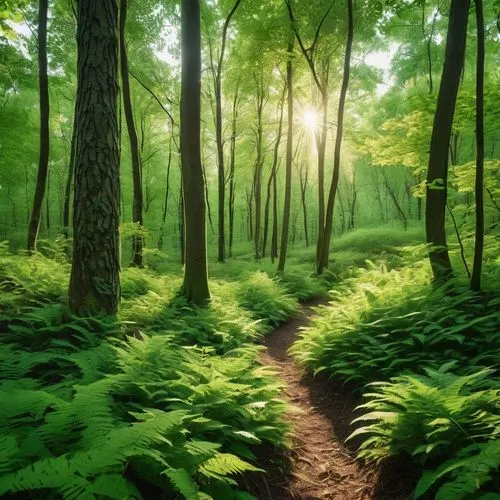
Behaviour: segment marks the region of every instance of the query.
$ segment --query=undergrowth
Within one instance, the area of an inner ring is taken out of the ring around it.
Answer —
[[[399,255],[407,264],[393,268],[383,263],[368,263],[367,269],[358,269],[331,293],[332,301],[326,306],[318,307],[309,327],[304,329],[290,351],[305,368],[315,373],[324,372],[329,376],[345,382],[355,391],[364,392],[365,403],[357,409],[363,414],[353,422],[356,428],[351,437],[362,438],[359,456],[369,461],[379,461],[389,456],[408,455],[423,472],[415,492],[415,498],[435,498],[439,500],[497,499],[500,486],[500,377],[498,371],[500,364],[500,310],[498,258],[491,250],[490,240],[484,272],[485,292],[472,293],[467,283],[458,278],[445,285],[432,285],[428,260],[418,259],[418,249],[400,249]]]
[[[261,366],[257,359],[260,348],[251,344],[273,324],[285,319],[296,310],[296,299],[266,274],[251,274],[239,283],[237,294],[233,294],[233,282],[216,281],[211,284],[213,299],[209,308],[194,308],[177,295],[181,279],[174,274],[160,276],[151,270],[125,269],[122,273],[122,307],[119,318],[75,318],[68,313],[65,301],[69,270],[65,254],[12,256],[2,248],[0,267],[0,419],[0,496],[14,495],[18,498],[158,498],[163,496],[193,499],[223,498],[248,499],[253,497],[239,489],[236,477],[245,471],[260,471],[256,457],[261,446],[286,447],[287,425],[282,417],[286,407],[279,397],[281,388],[268,368]],[[251,293],[256,285],[263,289],[258,296]]]

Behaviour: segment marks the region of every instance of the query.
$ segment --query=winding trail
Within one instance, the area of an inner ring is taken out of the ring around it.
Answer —
[[[360,400],[348,390],[322,377],[313,378],[303,373],[288,353],[288,349],[293,343],[300,328],[308,323],[308,318],[315,313],[311,306],[304,306],[300,314],[278,328],[263,341],[268,350],[262,354],[262,360],[265,364],[276,368],[281,379],[286,385],[283,397],[291,403],[292,409],[288,416],[294,428],[292,450],[287,458],[288,466],[283,466],[283,460],[271,455],[261,465],[269,471],[263,484],[252,484],[253,493],[261,500],[311,500],[315,499],[356,500],[401,500],[409,498],[407,473],[394,463],[383,468],[366,465],[355,459],[355,446],[349,448],[344,443],[347,436],[351,433],[350,422],[354,417],[353,410]]]

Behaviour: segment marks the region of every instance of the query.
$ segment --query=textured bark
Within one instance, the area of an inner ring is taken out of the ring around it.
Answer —
[[[39,228],[43,201],[45,194],[48,171],[50,143],[49,123],[50,111],[49,99],[48,78],[47,37],[48,7],[48,0],[39,0],[38,42],[39,87],[40,121],[40,139],[39,164],[34,198],[32,211],[28,229],[27,249],[30,253],[35,251]]]
[[[210,298],[207,267],[205,213],[206,209],[204,184],[201,160],[200,131],[200,122],[201,104],[200,100],[201,84],[201,43],[200,20],[200,0],[183,0],[181,10],[181,44],[182,62],[181,85],[180,120],[180,141],[182,172],[182,181],[184,197],[185,232],[185,269],[182,293],[190,303],[201,305],[206,303]]]
[[[138,139],[133,113],[131,95],[129,76],[127,50],[125,40],[125,34],[127,11],[127,0],[120,0],[120,61],[122,88],[122,94],[125,118],[126,122],[130,145],[132,169],[133,193],[132,222],[138,225],[139,233],[133,236],[132,260],[132,264],[138,267],[143,267],[143,258],[142,254],[144,244],[142,232],[143,220],[143,201],[141,171],[141,163]]]
[[[472,290],[479,291],[481,287],[481,279],[482,261],[484,241],[484,174],[484,75],[485,53],[483,5],[482,0],[475,0],[476,10],[477,42],[476,93],[476,168],[475,191],[476,213],[475,245],[471,286]]]
[[[333,226],[333,216],[335,200],[339,180],[340,168],[340,158],[343,130],[345,102],[349,83],[352,47],[354,31],[353,10],[353,4],[352,0],[347,0],[348,20],[348,26],[342,82],[338,107],[336,139],[335,141],[333,174],[330,186],[328,199],[325,216],[324,235],[317,240],[322,243],[319,248],[318,256],[316,266],[317,273],[320,274],[324,268],[328,267],[331,234]]]
[[[272,187],[273,193],[273,222],[272,227],[271,250],[271,260],[273,264],[276,257],[278,257],[278,202],[277,181],[277,177],[278,169],[276,169],[276,173],[273,177],[273,183]]]
[[[77,137],[75,163],[75,187],[73,217],[73,260],[69,290],[69,307],[74,314],[116,313],[119,305],[120,291],[120,256],[119,233],[120,209],[118,116],[117,111],[118,85],[118,12],[116,0],[88,0],[79,2],[77,36],[78,58],[77,72],[78,80],[76,121],[77,125]]]
[[[293,77],[292,56],[294,44],[293,36],[289,36],[287,50],[288,54],[287,67],[287,109],[288,113],[287,120],[286,166],[283,218],[279,259],[277,271],[281,273],[284,272],[288,246],[290,220],[291,198],[292,181],[293,141]]]
[[[302,175],[302,167],[299,173],[300,179],[301,202],[303,213],[304,237],[305,237],[306,247],[310,246],[309,245],[308,219],[306,198],[308,179],[308,166],[309,165],[305,164],[304,175]]]
[[[445,216],[447,196],[448,154],[457,94],[464,60],[468,17],[469,0],[452,0],[451,4],[443,70],[434,120],[430,147],[426,194],[427,199],[426,208],[426,238],[431,247],[429,253],[430,261],[435,281],[447,281],[452,275],[452,267],[447,248],[445,224]]]

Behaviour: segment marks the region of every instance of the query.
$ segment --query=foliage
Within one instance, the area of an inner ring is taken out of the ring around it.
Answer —
[[[436,470],[426,470],[416,489],[415,498],[419,498],[433,485],[440,485],[435,498],[442,500],[454,498],[465,499],[477,495],[480,488],[491,486],[500,479],[499,447],[500,443],[500,392],[494,370],[485,369],[466,376],[456,375],[450,372],[457,364],[453,361],[441,366],[438,370],[425,369],[424,376],[411,375],[396,377],[389,382],[371,383],[365,397],[370,400],[358,408],[366,412],[354,421],[367,424],[353,432],[350,437],[360,436],[364,438],[359,455],[368,460],[380,460],[390,455],[408,454],[425,467],[433,466]]]
[[[2,436],[0,455],[0,495],[18,494],[24,497],[51,498],[54,494],[63,497],[148,498],[162,494],[180,495],[186,498],[249,498],[237,488],[236,476],[246,471],[258,471],[256,453],[260,445],[284,446],[287,427],[282,417],[286,405],[277,398],[282,388],[274,379],[272,371],[258,364],[259,348],[246,343],[260,333],[260,327],[232,296],[230,285],[224,282],[213,283],[214,299],[210,308],[192,308],[175,295],[180,281],[177,277],[157,276],[148,271],[131,268],[123,272],[123,310],[119,321],[107,317],[77,318],[69,316],[61,302],[61,288],[68,280],[68,266],[40,254],[28,258],[3,252],[0,285],[11,292],[0,295],[2,306],[0,356],[0,432]]]
[[[249,275],[236,286],[235,295],[240,305],[249,311],[254,318],[262,320],[268,327],[277,325],[281,322],[285,320],[295,312],[297,308],[297,301],[293,296],[288,294],[281,288],[276,280],[272,280],[268,275],[262,272],[256,272]]]
[[[388,271],[385,265],[365,270],[360,269],[357,275],[345,281],[343,285],[331,293],[333,300],[328,306],[320,307],[310,326],[303,330],[300,338],[292,348],[292,352],[300,362],[316,372],[322,371],[352,383],[359,388],[374,380],[386,380],[403,372],[418,370],[425,366],[438,368],[442,363],[443,358],[457,361],[463,372],[469,372],[481,366],[491,366],[499,363],[500,341],[499,331],[500,319],[498,300],[494,295],[477,296],[459,283],[451,283],[446,286],[436,287],[430,284],[427,263],[421,261],[409,267]]]

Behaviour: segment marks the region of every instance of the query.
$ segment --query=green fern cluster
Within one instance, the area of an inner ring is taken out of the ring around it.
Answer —
[[[374,380],[387,380],[391,377],[426,366],[438,368],[445,359],[455,360],[464,372],[471,372],[500,363],[500,299],[492,295],[477,296],[460,283],[452,282],[447,286],[435,287],[431,285],[427,262],[420,261],[412,266],[390,271],[383,265],[361,270],[331,294],[333,299],[328,306],[319,307],[310,327],[303,330],[300,337],[291,350],[300,363],[317,372],[322,371],[352,383],[359,388]]]
[[[277,280],[271,279],[265,272],[255,272],[244,276],[242,280],[236,285],[235,295],[239,305],[249,311],[253,318],[260,320],[269,328],[277,325],[287,319],[297,311],[298,303],[296,297],[286,292],[286,290],[280,286]]]
[[[437,493],[435,498],[442,500],[479,498],[479,489],[494,490],[500,486],[500,396],[498,378],[494,379],[494,370],[485,369],[470,375],[456,375],[450,372],[456,362],[451,362],[444,365],[438,370],[425,369],[426,375],[409,375],[397,377],[388,382],[370,384],[369,391],[365,396],[369,400],[358,408],[366,412],[354,421],[367,424],[354,431],[350,438],[361,435],[364,439],[358,454],[365,459],[379,461],[390,455],[407,454],[427,469],[416,488],[415,498],[419,498],[432,488]],[[485,494],[481,498],[500,498]]]
[[[227,283],[214,283],[211,308],[191,308],[176,295],[180,283],[177,277],[159,277],[148,271],[133,269],[123,271],[124,298],[120,321],[104,317],[76,318],[69,315],[55,280],[67,283],[69,267],[41,254],[28,258],[6,254],[0,284],[8,293],[0,296],[2,315],[0,319],[0,495],[20,498],[186,498],[190,499],[229,498],[247,500],[252,497],[238,488],[237,477],[241,472],[258,470],[256,454],[261,445],[284,446],[286,426],[283,422],[284,403],[278,399],[281,388],[275,381],[272,372],[258,364],[259,348],[247,343],[261,333],[263,327],[238,302]],[[33,266],[41,271],[28,273]]]
[[[177,491],[186,498],[229,498],[237,494],[234,474],[249,470],[259,470],[248,461],[255,461],[253,447],[263,442],[279,445],[286,429],[279,421],[285,407],[277,398],[279,390],[265,369],[255,367],[256,348],[248,346],[220,358],[200,349],[179,347],[166,335],[131,340],[116,349],[119,369],[114,373],[87,384],[74,384],[71,393],[56,391],[53,386],[37,386],[34,379],[31,387],[11,383],[0,386],[0,433],[3,437],[0,449],[0,495],[23,492],[28,496],[57,492],[65,498],[92,498],[102,496],[113,498],[141,498],[148,492]]]

